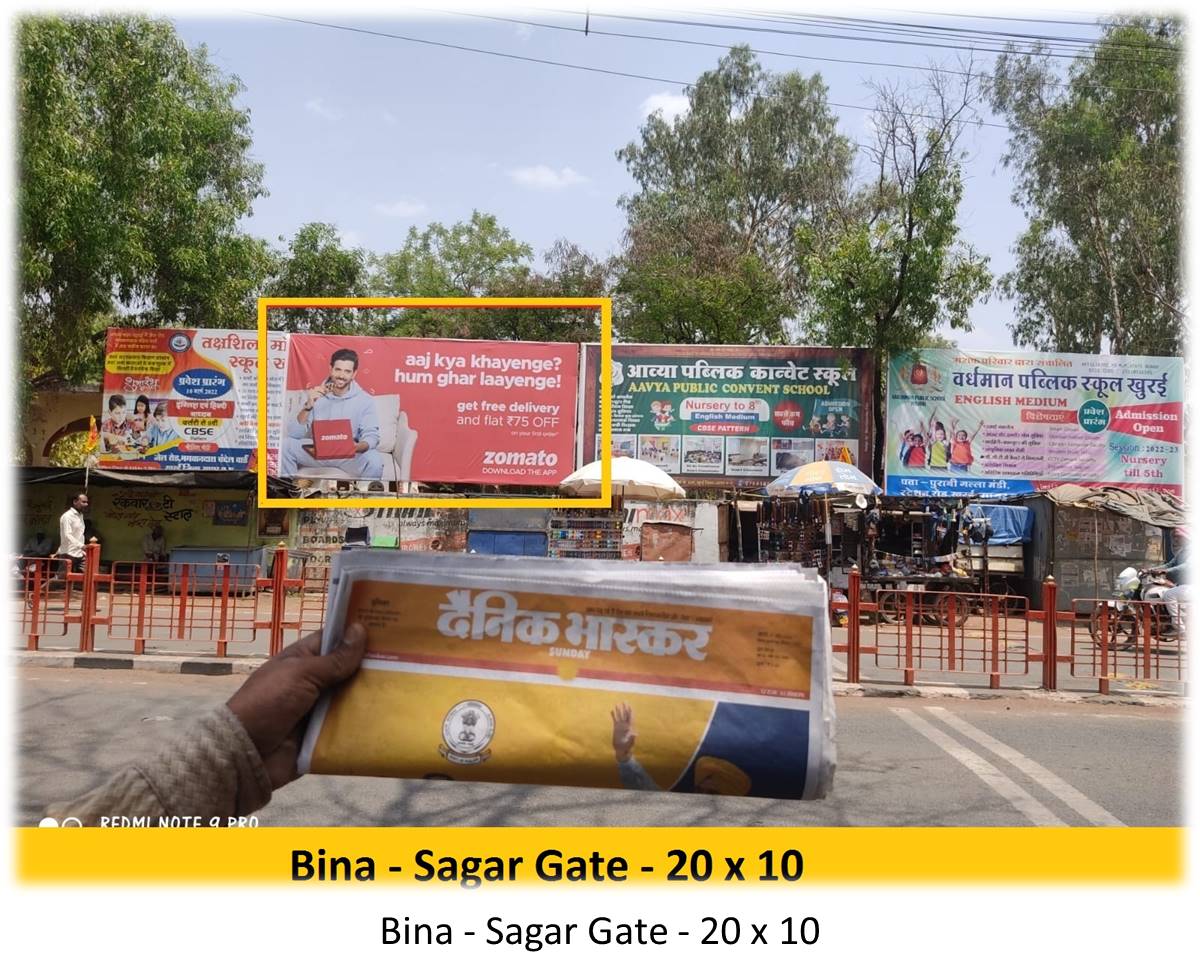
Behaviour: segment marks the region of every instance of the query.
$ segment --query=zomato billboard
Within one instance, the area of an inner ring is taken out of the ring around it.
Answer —
[[[287,478],[301,477],[516,485],[556,485],[574,469],[579,351],[573,344],[301,335],[291,336],[281,422],[282,438],[277,474]]]

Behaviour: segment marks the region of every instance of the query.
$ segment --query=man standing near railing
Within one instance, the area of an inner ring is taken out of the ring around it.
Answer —
[[[70,563],[70,572],[81,572],[85,551],[85,525],[84,514],[88,511],[89,501],[87,494],[82,492],[75,495],[70,506],[61,516],[59,522],[60,537],[57,557],[65,559]]]

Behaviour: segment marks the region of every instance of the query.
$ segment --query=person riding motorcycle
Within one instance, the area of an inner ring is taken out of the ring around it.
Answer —
[[[1189,598],[1189,584],[1190,574],[1189,565],[1188,530],[1182,526],[1173,531],[1173,558],[1168,562],[1147,570],[1151,572],[1164,574],[1174,583],[1174,587],[1166,590],[1162,597],[1170,616],[1169,631],[1177,634],[1182,633],[1181,610],[1181,603]]]

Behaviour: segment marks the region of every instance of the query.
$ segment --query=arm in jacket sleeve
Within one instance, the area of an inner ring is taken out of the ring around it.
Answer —
[[[86,826],[97,826],[103,816],[159,818],[163,816],[198,817],[204,822],[249,814],[266,805],[274,790],[297,778],[296,762],[307,716],[322,695],[355,674],[365,653],[366,630],[352,623],[327,655],[320,655],[321,633],[310,634],[258,667],[228,701],[181,731],[148,760],[125,767],[99,787],[73,801],[52,806],[47,813],[59,820],[75,816]]]
[[[59,820],[75,816],[86,826],[98,826],[103,816],[145,817],[155,822],[159,817],[200,817],[204,822],[249,814],[265,806],[272,796],[271,780],[249,735],[227,705],[219,706],[179,732],[151,758],[125,767],[100,786],[69,803],[54,804],[47,813]]]

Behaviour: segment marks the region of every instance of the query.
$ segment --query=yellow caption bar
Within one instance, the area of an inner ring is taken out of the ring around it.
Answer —
[[[368,882],[416,887],[496,887],[502,883],[557,885],[600,881],[615,887],[643,884],[785,886],[891,883],[901,884],[1040,883],[1080,884],[1181,883],[1185,834],[1178,828],[370,828],[103,829],[23,828],[16,830],[17,877],[27,883],[154,883],[355,884]]]

